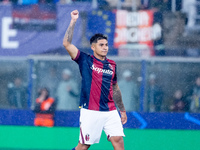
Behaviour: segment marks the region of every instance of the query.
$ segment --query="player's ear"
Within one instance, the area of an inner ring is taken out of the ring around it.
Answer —
[[[91,48],[94,52],[95,49],[95,45],[96,44],[92,43]]]

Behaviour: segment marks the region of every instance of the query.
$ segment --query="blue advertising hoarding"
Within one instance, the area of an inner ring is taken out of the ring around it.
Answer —
[[[167,130],[165,129],[180,130],[200,130],[200,114],[190,113],[187,112],[183,113],[169,113],[165,112],[161,113],[149,113],[131,112],[127,112],[128,121],[127,122],[124,126],[124,128],[143,129],[162,129]],[[5,109],[1,109],[0,112],[0,125],[9,125],[30,126],[34,126],[33,121],[34,123],[34,118],[35,116],[33,111],[29,110],[6,109]],[[79,118],[80,112],[78,111],[56,111],[55,116],[55,126],[70,127],[78,127],[79,125]]]

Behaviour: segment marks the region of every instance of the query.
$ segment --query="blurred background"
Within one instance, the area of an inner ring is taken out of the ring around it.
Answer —
[[[126,149],[135,150],[197,150],[200,145],[198,140],[200,136],[200,43],[200,0],[195,0],[0,0],[0,106],[0,150],[11,150],[43,150],[47,149],[56,150],[72,149],[78,143],[79,129],[79,101],[81,85],[81,78],[77,63],[73,62],[62,45],[63,37],[71,19],[70,12],[77,9],[80,14],[74,30],[73,43],[82,51],[92,54],[89,42],[90,37],[96,33],[103,33],[108,37],[109,49],[108,58],[115,60],[117,64],[118,82],[128,117],[128,122],[124,125],[126,137],[124,139]],[[36,127],[35,123],[37,102],[39,95],[39,90],[44,87],[48,89],[49,97],[54,98],[55,104],[49,113],[53,115],[54,127]],[[107,142],[104,134],[100,143],[95,145],[90,149],[103,150],[112,149],[111,143]]]

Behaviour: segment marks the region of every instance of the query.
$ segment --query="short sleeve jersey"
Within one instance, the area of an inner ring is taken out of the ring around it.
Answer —
[[[74,61],[79,65],[79,69],[82,77],[82,85],[81,89],[80,106],[83,108],[91,110],[102,111],[109,111],[117,109],[113,100],[113,90],[112,85],[117,83],[116,68],[116,63],[112,60],[106,58],[104,61],[97,59],[95,56],[86,54],[86,53],[79,51]]]

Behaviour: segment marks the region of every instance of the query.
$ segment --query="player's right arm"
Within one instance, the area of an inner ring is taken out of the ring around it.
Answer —
[[[127,117],[125,108],[123,103],[120,89],[117,83],[115,84],[113,84],[113,99],[115,102],[120,111],[122,124],[125,124],[127,121]]]
[[[79,14],[78,10],[75,10],[71,12],[71,20],[69,25],[66,31],[65,35],[63,39],[63,45],[73,60],[74,59],[75,59],[77,55],[78,51],[77,47],[72,44],[71,44],[73,36],[74,28],[77,20],[79,16]]]

